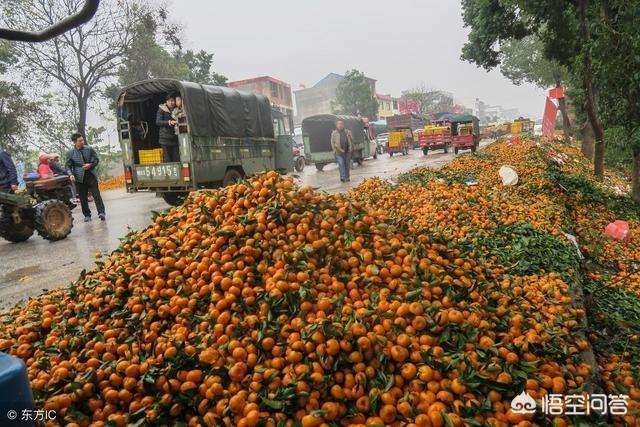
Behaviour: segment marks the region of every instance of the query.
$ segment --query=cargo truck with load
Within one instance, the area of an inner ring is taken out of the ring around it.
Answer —
[[[228,185],[244,177],[270,170],[277,170],[284,173],[293,171],[293,138],[285,129],[283,115],[272,110],[269,100],[264,96],[224,87],[211,86],[169,79],[153,79],[136,83],[123,88],[118,98],[118,115],[117,124],[122,152],[127,192],[152,191],[160,195],[170,204],[175,204],[190,191]],[[159,105],[163,103],[167,93],[179,94],[182,98],[184,114],[177,118],[176,132],[179,149],[179,161],[169,162],[162,158],[162,151],[158,141],[159,129],[156,125],[155,118]]]
[[[403,114],[387,117],[387,127],[389,130],[398,129],[404,129],[409,128],[411,131],[413,140],[411,148],[417,148],[419,145],[419,133],[416,133],[416,130],[425,128],[425,119],[417,114],[411,113],[406,114]]]
[[[322,171],[325,165],[336,161],[331,145],[331,135],[338,120],[344,121],[345,129],[350,130],[353,138],[353,147],[352,160],[361,165],[365,158],[376,155],[368,129],[368,124],[361,118],[353,116],[326,114],[321,114],[305,118],[302,122],[302,131],[304,146],[305,157],[315,164],[317,170]]]
[[[430,150],[439,149],[443,149],[445,153],[448,153],[451,142],[451,124],[448,118],[443,118],[438,120],[434,120],[431,125],[425,126],[424,131],[420,137],[420,146],[423,150],[423,154],[427,155]]]
[[[455,154],[458,154],[459,150],[468,149],[474,152],[477,150],[479,144],[480,136],[479,119],[473,115],[465,114],[452,116],[450,119],[451,125],[452,145],[454,148]]]

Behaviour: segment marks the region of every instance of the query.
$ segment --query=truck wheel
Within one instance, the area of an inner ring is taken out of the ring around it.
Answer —
[[[187,192],[163,192],[162,195],[163,200],[168,204],[172,206],[176,206],[180,205],[188,194]]]
[[[458,147],[455,147],[454,150],[455,154],[457,155],[459,151]]]
[[[243,178],[243,175],[236,169],[228,169],[223,179],[223,184],[222,182],[223,187],[228,187],[226,186],[232,185],[236,183]]]
[[[32,221],[24,219],[18,224],[14,223],[10,216],[6,216],[0,216],[0,236],[6,240],[14,243],[23,242],[30,238],[34,231],[34,226]]]
[[[304,157],[300,156],[301,157],[297,157],[294,164],[294,167],[297,172],[302,172],[304,169],[305,165],[305,161]]]
[[[316,166],[317,171],[323,171],[323,169],[325,165],[326,164],[320,163],[315,163],[315,168]]]
[[[69,208],[64,202],[54,199],[43,201],[35,206],[36,211],[35,216],[35,226],[36,230],[41,237],[47,240],[56,241],[66,238],[71,232],[73,225],[73,217]]]

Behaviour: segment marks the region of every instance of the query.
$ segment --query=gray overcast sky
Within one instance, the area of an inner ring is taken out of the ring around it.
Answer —
[[[204,49],[215,54],[213,67],[233,81],[267,74],[289,83],[295,91],[302,84],[310,86],[330,72],[341,73],[355,67],[376,80],[379,93],[397,95],[403,90],[420,85],[451,92],[457,100],[471,108],[476,97],[491,105],[499,104],[506,108],[517,107],[521,113],[536,118],[541,117],[544,107],[544,92],[530,85],[515,86],[496,70],[489,73],[459,59],[468,30],[462,27],[460,0],[234,0],[170,0],[170,17],[185,26],[184,34],[188,48]]]

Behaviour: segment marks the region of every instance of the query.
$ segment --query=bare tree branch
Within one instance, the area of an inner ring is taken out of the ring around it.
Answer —
[[[100,88],[108,83],[116,74],[131,43],[133,30],[134,6],[145,0],[103,0],[97,12],[91,21],[67,32],[50,41],[36,45],[23,43],[17,43],[16,48],[21,55],[20,67],[32,76],[31,81],[34,87],[46,87],[51,80],[57,82],[71,95],[78,110],[78,130],[85,132],[88,101]],[[3,20],[13,28],[25,29],[46,27],[58,22],[62,19],[79,11],[85,3],[80,0],[19,0],[0,5],[4,14]]]

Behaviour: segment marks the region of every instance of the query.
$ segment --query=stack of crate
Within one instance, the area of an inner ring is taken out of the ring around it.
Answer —
[[[160,148],[156,149],[144,150],[139,150],[139,156],[140,164],[144,165],[149,164],[156,164],[163,163],[163,150]]]

